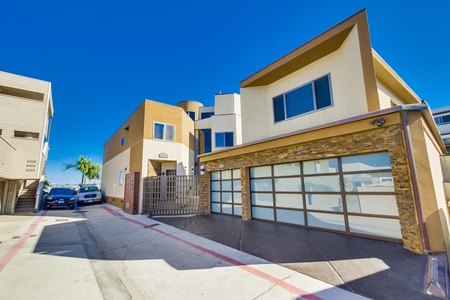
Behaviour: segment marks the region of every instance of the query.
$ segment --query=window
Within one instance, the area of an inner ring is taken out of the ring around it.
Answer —
[[[442,116],[436,117],[434,119],[437,125],[441,125],[448,124],[450,123],[450,115],[446,115]]]
[[[216,147],[229,147],[234,145],[234,133],[232,132],[223,132],[221,133],[216,133],[215,136],[215,140]]]
[[[274,120],[278,122],[304,114],[316,110],[328,107],[332,105],[330,82],[330,76],[328,73],[327,75],[315,80],[295,89],[273,98]]]
[[[189,111],[187,113],[192,120],[195,121],[195,112]]]
[[[158,123],[154,122],[154,134],[153,138],[156,140],[173,141],[175,141],[175,126],[173,125]]]
[[[31,132],[18,131],[14,131],[14,137],[17,137],[31,139],[39,139],[39,133]]]
[[[126,136],[122,137],[121,142],[121,146],[124,146],[126,142],[126,137],[124,137]]]
[[[202,112],[201,115],[201,119],[204,119],[209,118],[214,115],[214,112]]]
[[[200,137],[200,150],[199,148],[200,154],[210,153],[212,150],[211,131],[211,129],[201,129],[200,132],[201,132]]]

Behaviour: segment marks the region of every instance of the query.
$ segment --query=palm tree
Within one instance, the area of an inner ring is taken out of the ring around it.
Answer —
[[[101,166],[98,164],[94,163],[90,163],[90,160],[89,161],[89,166],[86,174],[85,174],[88,179],[89,179],[89,183],[91,183],[92,179],[99,179],[100,177]]]
[[[86,177],[89,178],[89,182],[93,179],[99,179],[101,166],[100,165],[95,163],[91,163],[91,159],[86,159],[85,157],[81,156],[80,156],[78,160],[74,163],[64,163],[62,166],[62,171],[65,171],[69,169],[74,169],[81,172],[82,176],[81,183],[85,185]]]

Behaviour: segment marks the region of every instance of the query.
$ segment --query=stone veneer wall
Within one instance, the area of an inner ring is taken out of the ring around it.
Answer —
[[[402,128],[400,124],[390,125],[372,130],[303,143],[280,148],[275,148],[227,158],[204,162],[200,159],[200,165],[205,166],[205,174],[200,176],[199,182],[200,208],[201,214],[210,213],[209,202],[209,176],[211,171],[241,168],[242,194],[242,219],[247,220],[250,215],[251,208],[248,167],[318,159],[383,151],[389,151],[393,176],[403,242],[404,247],[413,251],[420,253],[424,250],[421,245],[421,240],[419,226],[417,219],[411,184],[410,174],[405,147]],[[224,169],[218,168],[223,163]]]

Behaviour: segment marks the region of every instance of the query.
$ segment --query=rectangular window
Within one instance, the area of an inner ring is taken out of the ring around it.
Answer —
[[[192,120],[195,121],[195,112],[189,111],[187,113]]]
[[[31,139],[39,139],[39,133],[31,132],[18,131],[14,131],[14,137],[17,137]]]
[[[274,120],[278,122],[304,114],[316,110],[332,106],[332,101],[330,83],[330,76],[328,73],[327,75],[315,80],[295,89],[273,98]]]
[[[215,136],[216,142],[215,140],[216,147],[227,147],[234,146],[234,133],[232,132],[224,132],[220,133],[216,133]]]
[[[175,141],[175,126],[173,125],[158,123],[154,122],[154,132],[153,139],[155,140],[174,141]]]
[[[121,146],[124,146],[126,141],[126,137],[124,137],[126,136],[122,137],[121,142]]]
[[[214,115],[214,112],[202,112],[201,115],[201,119],[204,119],[209,118]]]

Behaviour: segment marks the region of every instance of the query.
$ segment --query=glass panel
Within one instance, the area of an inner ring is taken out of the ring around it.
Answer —
[[[220,194],[222,193],[218,192],[212,192],[211,195],[211,201],[214,202],[220,202]]]
[[[211,206],[211,212],[215,212],[220,213],[220,204],[216,204],[212,203]]]
[[[338,162],[337,158],[334,158],[330,159],[326,159],[310,161],[303,162],[303,170],[304,174],[311,174],[332,173],[337,173],[338,171]]]
[[[233,169],[233,171],[232,169],[233,179],[237,179],[241,178],[241,170],[239,169]]]
[[[394,192],[394,186],[392,174],[391,172],[386,172],[384,173],[367,173],[348,175],[344,175],[344,182],[345,190],[349,192]]]
[[[276,206],[278,207],[293,208],[303,208],[302,194],[276,194],[275,196],[276,202]]]
[[[251,195],[252,201],[252,205],[265,206],[273,206],[273,194],[252,193]]]
[[[234,180],[233,183],[233,191],[241,191],[241,180]]]
[[[276,210],[277,220],[278,222],[282,222],[287,223],[301,225],[305,225],[304,219],[304,215],[302,211],[298,211],[284,210],[278,209]]]
[[[234,205],[234,215],[241,216],[242,216],[242,206],[240,205]]]
[[[399,214],[395,195],[347,195],[346,198],[347,211],[353,213],[374,214],[394,216],[399,216]]]
[[[154,123],[154,139],[162,140],[164,137],[164,124],[156,123]]]
[[[224,147],[225,145],[225,140],[224,133],[216,133],[215,136],[215,143],[216,147]]]
[[[314,227],[324,228],[329,229],[343,231],[345,231],[345,227],[344,216],[342,215],[333,214],[317,213],[308,212],[307,215],[308,225]]]
[[[304,86],[292,91],[285,94],[286,117],[289,118],[311,111],[315,110],[313,97],[312,84],[308,84]]]
[[[251,191],[272,191],[272,180],[270,179],[255,179],[251,180]]]
[[[372,235],[400,239],[402,238],[401,233],[400,227],[399,220],[395,219],[390,219],[376,218],[357,216],[348,216],[349,228],[351,232]]]
[[[220,191],[220,181],[212,181],[211,184],[211,190],[214,191]]]
[[[227,214],[232,214],[232,210],[233,206],[230,204],[223,204],[222,207],[222,213]]]
[[[301,180],[298,176],[297,178],[276,178],[274,179],[275,185],[275,191],[285,191],[300,192],[302,189],[301,184]]]
[[[256,167],[250,168],[250,176],[251,178],[264,177],[272,177],[271,166],[262,166],[260,167]]]
[[[176,140],[175,139],[174,137],[175,135],[175,127],[172,125],[167,125],[166,123],[165,128],[165,140],[172,141]]]
[[[389,153],[387,152],[380,153],[375,153],[344,157],[342,159],[342,168],[344,172],[358,171],[365,170],[387,169],[391,169]]]
[[[233,193],[234,201],[234,203],[240,203],[238,204],[242,203],[242,197],[241,193]]]
[[[283,95],[280,95],[280,96],[273,98],[274,119],[275,122],[278,122],[284,120],[285,118],[284,100]]]
[[[229,147],[234,145],[234,133],[232,132],[228,132],[226,133],[225,134],[225,146]]]
[[[307,194],[306,197],[306,205],[307,209],[313,210],[330,211],[342,212],[343,210],[341,195],[331,195],[311,194]]]
[[[232,193],[227,193],[223,192],[222,195],[222,202],[225,203],[232,203]]]
[[[300,175],[300,163],[290,163],[288,164],[284,164],[274,165],[274,176],[285,176]]]
[[[329,81],[329,77],[328,75],[318,79],[314,82],[316,98],[317,109],[320,109],[331,105],[331,93]]]
[[[262,219],[274,221],[274,213],[272,208],[266,208],[256,207],[252,207],[252,218]]]
[[[203,153],[200,154],[206,153],[210,153],[212,148],[212,140],[211,129],[202,129],[200,130],[203,134],[203,145],[200,145],[200,148],[203,147]],[[200,144],[201,142],[202,138],[200,136]]]
[[[306,177],[304,178],[305,186],[305,192],[311,191],[312,192],[338,192],[340,191],[340,187],[339,176],[337,175],[333,175],[331,176],[322,176]]]
[[[230,181],[222,181],[222,190],[225,191],[231,191],[232,182]]]
[[[220,180],[220,172],[218,171],[214,171],[216,172],[211,172],[211,180]]]
[[[231,179],[231,177],[232,171],[230,170],[225,170],[221,172],[222,174],[222,180]]]

